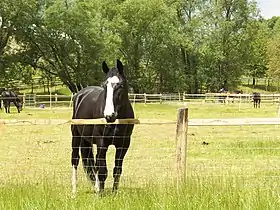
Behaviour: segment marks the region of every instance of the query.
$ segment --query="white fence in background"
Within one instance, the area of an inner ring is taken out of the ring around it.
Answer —
[[[156,94],[149,94],[143,93],[145,94],[129,94],[130,101],[133,103],[146,103],[144,104],[153,103],[176,103],[180,102],[195,103],[224,103],[228,104],[233,103],[247,103],[252,102],[252,94],[230,94],[216,93],[196,94],[178,93]],[[23,100],[25,108],[26,107],[71,107],[72,103],[73,95],[59,95],[55,94],[43,95],[29,94],[19,95]],[[278,94],[261,94],[261,103],[280,103],[280,93]]]

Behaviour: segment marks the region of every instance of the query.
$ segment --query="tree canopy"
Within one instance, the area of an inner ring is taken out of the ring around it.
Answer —
[[[280,38],[280,18],[276,17],[266,20],[260,16],[256,1],[238,0],[142,0],[49,0],[1,0],[0,5],[0,74],[2,86],[13,80],[21,81],[26,84],[30,84],[34,75],[42,75],[47,78],[59,78],[73,93],[89,85],[99,85],[102,79],[101,63],[104,59],[113,66],[117,58],[123,61],[130,85],[136,93],[148,92],[166,92],[185,91],[191,93],[198,93],[208,91],[216,91],[222,87],[229,89],[237,87],[242,76],[248,76],[255,78],[266,76],[280,78],[279,60]]]

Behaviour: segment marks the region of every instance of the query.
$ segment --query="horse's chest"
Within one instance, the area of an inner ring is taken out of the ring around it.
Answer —
[[[126,137],[129,135],[131,135],[132,130],[131,125],[88,125],[84,125],[79,128],[81,136],[89,138],[92,137],[92,139],[101,138],[115,138]]]

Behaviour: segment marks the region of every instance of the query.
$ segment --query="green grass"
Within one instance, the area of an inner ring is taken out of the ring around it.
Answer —
[[[233,180],[229,181],[225,181],[220,179],[203,181],[196,179],[191,179],[186,182],[186,185],[178,190],[176,188],[168,186],[158,186],[148,185],[144,188],[129,188],[121,189],[115,197],[109,193],[105,194],[102,198],[87,191],[80,191],[81,196],[71,200],[70,194],[66,192],[70,191],[69,187],[55,183],[51,181],[45,182],[39,185],[26,184],[21,186],[15,185],[10,185],[0,191],[0,205],[1,209],[113,209],[179,209],[261,209],[278,209],[279,195],[271,190],[267,190],[258,188],[254,191],[250,188],[245,187],[241,185]],[[54,186],[59,187],[59,190],[53,187]],[[236,191],[236,187],[241,190]]]
[[[262,78],[256,78],[256,83],[255,87],[253,87],[252,82],[252,77],[248,82],[248,78],[244,78],[242,79],[242,83],[238,88],[239,90],[243,90],[243,92],[248,93],[256,92],[267,93],[273,93],[278,92],[279,94],[280,88],[280,84],[278,80],[276,79],[277,80],[270,79],[269,84],[269,86],[268,87],[267,80],[268,79]]]
[[[114,147],[110,147],[107,154],[108,174],[105,196],[101,198],[92,192],[92,188],[86,178],[80,162],[78,173],[78,192],[76,200],[70,197],[71,189],[71,134],[69,125],[17,125],[9,126],[0,124],[0,209],[146,209],[278,209],[280,202],[280,165],[279,128],[275,126],[235,126],[217,127],[211,126],[201,127],[195,126],[189,127],[187,157],[187,181],[178,190],[173,182],[176,177],[175,152],[175,125],[136,125],[129,150],[125,158],[119,193],[115,196],[111,194],[112,180],[112,170],[114,166]],[[251,104],[243,104],[241,108],[236,104],[227,105],[207,104],[188,104],[190,118],[224,118],[247,117],[277,117],[277,104],[263,104],[262,109],[254,109]],[[150,118],[162,120],[176,120],[177,109],[183,105],[153,105],[135,104],[135,111],[138,118]],[[13,108],[13,114],[0,113],[0,118],[22,119],[43,118],[71,119],[71,110],[64,109],[26,109],[20,114],[15,113]],[[210,145],[202,145],[204,140]]]
[[[189,118],[233,118],[256,117],[278,117],[278,104],[266,103],[261,104],[261,109],[254,109],[252,103],[242,103],[239,107],[239,104],[237,103],[227,105],[223,104],[213,103],[198,104],[188,103],[177,103],[173,104],[135,104],[134,108],[136,117],[137,118],[169,120],[177,120],[177,112],[178,108],[183,107],[189,107]],[[72,115],[72,108],[63,107],[50,109],[50,108],[41,109],[37,108],[36,109],[30,108],[24,108],[22,112],[18,114],[16,109],[12,104],[11,109],[11,114],[5,114],[3,110],[0,113],[0,119],[43,119],[70,119]]]

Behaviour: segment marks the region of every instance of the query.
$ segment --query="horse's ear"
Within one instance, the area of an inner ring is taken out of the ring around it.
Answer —
[[[117,60],[117,68],[120,74],[123,74],[123,66],[122,62],[118,59]]]
[[[105,61],[104,62],[103,60],[102,65],[103,72],[107,74],[109,71],[109,69]]]

